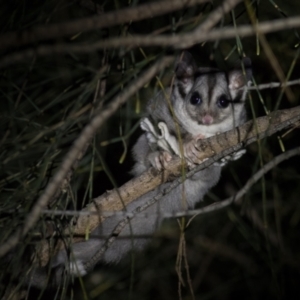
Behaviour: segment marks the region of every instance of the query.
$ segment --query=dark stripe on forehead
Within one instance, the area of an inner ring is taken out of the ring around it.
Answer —
[[[213,92],[214,92],[217,81],[217,76],[212,74],[208,76],[207,75],[206,81],[207,79],[207,84],[206,82],[208,89],[208,98],[209,104],[210,104],[212,100]]]

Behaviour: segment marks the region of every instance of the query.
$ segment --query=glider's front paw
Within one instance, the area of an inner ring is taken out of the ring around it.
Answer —
[[[160,171],[165,168],[172,159],[172,155],[169,152],[165,151],[157,151],[153,152],[148,155],[148,159],[153,167],[157,170]]]

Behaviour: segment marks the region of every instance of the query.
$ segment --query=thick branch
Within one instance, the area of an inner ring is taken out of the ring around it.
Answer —
[[[199,149],[199,159],[210,158],[196,168],[197,171],[205,168],[217,160],[236,151],[257,140],[271,135],[278,131],[293,125],[300,120],[300,106],[294,108],[275,112],[265,117],[258,118],[254,121],[250,121],[239,127],[219,135],[204,140],[200,140],[196,143]],[[108,192],[97,198],[82,211],[99,212],[99,214],[83,215],[79,217],[75,226],[71,226],[73,234],[80,235],[85,235],[86,231],[91,231],[97,227],[104,219],[100,212],[105,211],[119,211],[123,209],[123,203],[127,205],[134,200],[175,176],[180,176],[182,168],[182,162],[179,157],[170,162],[167,169],[162,173],[158,173],[151,169],[140,176],[129,181],[119,188]],[[42,265],[47,264],[49,257],[49,251],[48,244],[43,243],[40,252],[40,260]],[[63,243],[59,243],[55,251],[57,251],[63,247]],[[65,229],[65,234],[70,235],[69,229]],[[180,184],[176,181],[175,185]],[[192,170],[191,174],[196,172]]]

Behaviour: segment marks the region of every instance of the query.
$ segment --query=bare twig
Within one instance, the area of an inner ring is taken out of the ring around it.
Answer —
[[[272,82],[264,84],[260,84],[256,86],[247,87],[248,90],[261,90],[266,89],[279,88],[287,86],[298,85],[300,85],[300,79],[297,79],[282,83],[278,82]]]
[[[24,45],[54,38],[58,38],[75,34],[79,32],[85,32],[108,27],[128,22],[140,21],[141,20],[158,16],[181,9],[185,7],[189,7],[210,1],[208,0],[173,0],[169,1],[157,1],[150,3],[146,3],[135,7],[127,8],[116,11],[108,12],[100,16],[95,16],[73,21],[45,26],[41,26],[21,32],[9,32],[1,36],[0,37],[0,49],[6,49],[12,47]]]
[[[165,47],[173,47],[177,49],[183,49],[191,47],[192,45],[206,41],[210,41],[228,39],[235,37],[237,35],[244,37],[255,35],[257,31],[250,25],[242,25],[237,28],[233,27],[228,27],[212,30],[208,32],[195,32],[177,35],[169,35],[151,36],[135,35],[127,37],[117,37],[89,44],[58,44],[53,46],[45,45],[19,52],[14,53],[10,55],[6,55],[0,62],[0,68],[28,59],[36,55],[39,56],[44,56],[67,53],[69,52],[80,53],[91,53],[104,48],[115,48],[124,46],[133,48],[136,47],[148,47],[152,46]],[[298,16],[287,19],[262,22],[257,26],[260,33],[267,33],[299,27],[300,27],[300,17]]]
[[[87,142],[115,111],[130,97],[138,90],[142,87],[161,70],[168,66],[173,61],[174,57],[165,57],[157,62],[128,86],[123,92],[116,96],[114,100],[100,113],[93,118],[89,124],[85,127],[80,135],[74,143],[70,150],[67,154],[55,176],[53,177],[25,220],[24,226],[16,231],[15,235],[9,238],[7,242],[0,247],[0,258],[4,255],[17,244],[20,239],[29,231],[38,220],[42,210],[44,209],[47,204],[55,194],[57,190],[65,178],[73,164],[76,160]]]

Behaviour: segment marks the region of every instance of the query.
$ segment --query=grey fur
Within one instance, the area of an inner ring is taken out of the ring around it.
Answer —
[[[245,121],[246,117],[244,103],[246,93],[237,89],[247,84],[246,80],[240,70],[234,70],[227,75],[219,70],[198,68],[192,57],[188,52],[184,52],[182,58],[178,60],[176,67],[174,85],[161,92],[150,100],[147,107],[147,111],[150,119],[155,124],[161,121],[165,122],[169,130],[176,137],[179,130],[183,143],[192,139],[200,133],[206,137],[229,130]],[[121,232],[119,236],[103,255],[101,261],[107,263],[115,263],[121,260],[124,255],[133,249],[138,250],[142,249],[148,240],[147,238],[130,238],[136,236],[151,236],[160,225],[163,219],[161,213],[173,213],[187,209],[193,208],[218,181],[220,176],[221,166],[214,165],[197,173],[193,176],[164,196],[157,202],[142,212],[148,214],[147,218],[134,217],[130,222]],[[83,267],[104,244],[106,238],[98,238],[110,235],[118,223],[123,219],[119,216],[113,216],[108,218],[98,227],[94,230],[89,241],[72,244],[71,254],[69,258],[66,251],[61,251],[52,261],[51,267],[58,269],[54,276],[55,284],[59,283],[63,268],[70,259],[75,258],[76,268],[72,267],[70,272],[76,275],[86,275]],[[133,149],[133,156],[136,161],[132,171],[134,176],[138,176],[152,166],[156,167],[149,155],[155,154],[159,156],[161,152],[155,144],[148,142],[145,132],[138,140]],[[156,195],[167,188],[172,183],[164,183],[156,189],[137,199],[126,207],[127,212],[141,206]],[[225,95],[232,103],[225,109],[218,107],[217,103],[219,95]],[[202,99],[202,105],[192,105],[189,98],[197,91]],[[206,117],[210,122],[212,118],[211,124],[203,124],[202,120]],[[37,275],[41,278],[41,270],[37,270],[33,277]],[[165,94],[170,95],[170,102],[166,101]],[[170,104],[173,108],[175,116],[171,113]],[[36,277],[33,284],[42,286],[42,284],[37,284]],[[251,74],[247,71],[248,78]]]

